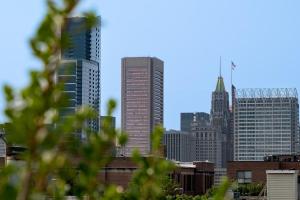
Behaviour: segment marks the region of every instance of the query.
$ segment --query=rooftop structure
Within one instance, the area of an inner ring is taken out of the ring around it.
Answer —
[[[297,89],[293,88],[248,88],[244,89],[237,89],[236,92],[236,98],[298,98],[298,96]]]

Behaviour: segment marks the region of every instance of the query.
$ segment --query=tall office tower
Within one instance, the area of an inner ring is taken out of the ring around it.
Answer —
[[[167,159],[172,160],[174,160],[182,162],[191,162],[195,161],[195,140],[192,134],[190,133],[180,131],[172,130],[168,130],[170,131],[165,131],[164,138],[163,137],[165,148],[166,146],[166,155]]]
[[[84,105],[92,107],[98,114],[98,119],[90,120],[85,123],[90,128],[95,131],[99,131],[100,107],[100,17],[98,23],[93,27],[88,27],[86,17],[72,17],[68,18],[66,27],[62,31],[62,36],[66,36],[68,38],[69,46],[61,52],[61,63],[57,75],[57,81],[64,81],[64,90],[69,98],[69,106],[62,109],[61,114],[63,116],[67,116],[75,112],[77,108]],[[83,131],[79,131],[78,136],[82,139],[86,138]]]
[[[181,131],[190,132],[191,132],[191,123],[194,121],[207,120],[208,122],[210,117],[209,114],[202,112],[197,112],[195,113],[181,113]]]
[[[218,78],[217,85],[215,90],[212,94],[211,107],[211,120],[212,126],[215,130],[217,135],[216,137],[218,141],[217,142],[217,161],[216,166],[219,168],[226,168],[227,163],[230,152],[227,142],[229,141],[230,133],[230,118],[229,101],[229,97],[228,93],[225,89],[225,85],[223,79],[223,78],[220,73],[220,75]]]
[[[67,21],[66,25],[62,31],[62,35],[68,38],[68,47],[62,50],[62,59],[74,59],[78,60],[82,59],[97,62],[99,65],[100,61],[101,50],[100,52],[101,38],[100,26],[101,20],[98,16],[98,23],[92,27],[89,27],[86,17],[69,17]]]
[[[164,77],[163,69],[164,63],[160,59],[152,57],[128,57],[122,59],[122,125],[122,130],[128,134],[128,142],[122,154],[125,156],[130,156],[134,148],[138,148],[142,155],[148,155],[151,150],[151,144],[150,137],[153,130],[157,125],[163,125],[163,81]]]
[[[205,117],[206,118],[202,118],[198,119],[194,118],[193,122],[191,124],[191,132],[194,138],[195,142],[195,161],[205,161],[207,160],[214,163],[215,163],[216,166],[218,161],[217,158],[217,142],[218,140],[217,135],[215,130],[212,126],[210,120]]]
[[[298,131],[299,115],[298,94],[296,89],[240,89],[235,92],[236,94],[234,102],[234,159],[237,161],[262,161],[265,155],[286,154],[295,154],[297,141],[299,131]]]

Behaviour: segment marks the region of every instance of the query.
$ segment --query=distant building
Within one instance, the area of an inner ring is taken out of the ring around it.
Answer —
[[[100,65],[101,45],[101,30],[100,26],[101,20],[99,16],[98,21],[93,27],[89,27],[86,17],[71,17],[67,19],[66,26],[62,30],[62,36],[66,38],[68,42],[68,46],[62,50],[62,59],[73,60],[87,60],[96,62]]]
[[[266,183],[267,179],[266,174],[267,170],[300,170],[300,155],[274,155],[272,156],[267,156],[261,161],[232,161],[228,162],[227,174],[228,178],[232,181],[236,181],[240,184],[259,183]],[[298,180],[300,180],[300,176]],[[300,186],[300,181],[299,183]]]
[[[218,78],[216,88],[212,93],[211,106],[211,111],[210,115],[206,113],[195,113],[197,114],[186,113],[181,115],[182,121],[182,127],[187,127],[187,124],[191,124],[189,128],[191,132],[195,137],[196,142],[196,153],[195,157],[197,161],[207,160],[211,162],[215,163],[215,167],[220,168],[226,168],[227,161],[230,159],[230,153],[233,151],[230,151],[231,146],[227,145],[230,143],[231,121],[231,114],[229,108],[229,97],[228,93],[225,89],[225,85],[221,74]],[[189,122],[190,118],[193,121]]]
[[[7,149],[7,145],[5,139],[5,132],[6,134],[5,127],[7,125],[3,124],[0,124],[0,156],[1,158],[5,158],[6,156]]]
[[[121,122],[122,130],[128,134],[128,141],[124,149],[123,155],[127,156],[131,156],[132,150],[136,148],[138,149],[142,155],[148,155],[151,150],[151,145],[150,136],[155,127],[159,125],[163,126],[164,86],[164,63],[160,59],[152,57],[127,57],[122,59],[122,93],[121,97],[122,101],[122,107]]]
[[[60,117],[66,117],[74,114],[77,109],[81,106],[89,106],[95,110],[99,115],[100,111],[100,90],[99,65],[92,61],[86,60],[62,60],[57,75],[57,79],[59,82],[63,82],[63,87],[64,92],[68,97],[68,105],[60,109]],[[99,116],[98,119],[86,121],[86,126],[90,128],[94,131],[99,131]],[[85,134],[79,130],[78,135],[81,139],[85,139]]]
[[[164,137],[163,139],[166,150],[166,155],[167,159],[172,160],[183,162],[191,162],[195,161],[195,140],[192,134],[190,133],[180,131],[172,130],[168,130],[170,131],[165,131]]]
[[[230,122],[231,122],[230,118],[229,99],[229,95],[225,88],[225,84],[224,83],[223,78],[220,73],[220,75],[218,78],[217,85],[215,90],[212,94],[211,107],[211,123],[213,128],[216,132],[217,147],[216,156],[217,158],[216,167],[221,168],[226,168],[227,162],[231,156],[230,155],[230,149],[231,147],[227,145],[230,141]]]
[[[198,120],[196,120],[191,123],[191,132],[194,137],[196,147],[195,148],[195,161],[203,161],[207,160],[216,164],[218,162],[217,159],[217,135],[216,131],[212,126],[210,120],[206,118],[201,118]]]
[[[63,118],[73,114],[77,108],[84,105],[92,107],[99,115],[97,119],[87,121],[85,125],[95,132],[99,131],[100,126],[99,122],[100,118],[100,17],[97,24],[93,27],[89,27],[86,17],[72,17],[67,19],[67,23],[62,32],[62,37],[67,37],[69,44],[66,48],[62,50],[61,59],[61,64],[58,70],[57,77],[57,81],[63,83],[64,91],[69,98],[68,106],[61,109],[60,113]],[[81,139],[85,139],[85,134],[79,130],[77,134]]]
[[[181,131],[187,132],[191,132],[191,125],[193,121],[199,121],[204,120],[209,121],[210,119],[210,115],[207,113],[201,112],[197,112],[195,113],[181,113],[181,120],[180,118],[181,126]]]
[[[169,177],[173,179],[178,185],[177,192],[178,190],[178,194],[195,195],[201,195],[206,194],[209,189],[213,187],[214,175],[214,167],[213,163],[207,162],[174,162],[176,167],[171,173],[170,171]],[[116,158],[110,163],[105,166],[99,173],[99,177],[100,181],[108,185],[112,184],[118,186],[120,186],[126,189],[130,183],[131,180],[134,173],[138,168],[138,167],[130,158],[125,157],[121,158]]]
[[[234,102],[234,160],[239,161],[262,161],[265,155],[286,154],[292,154],[296,153],[296,149],[298,142],[299,113],[298,96],[296,89],[242,89],[236,91],[236,94]]]

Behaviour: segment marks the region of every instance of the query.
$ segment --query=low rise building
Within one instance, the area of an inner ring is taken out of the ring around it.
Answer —
[[[179,186],[178,190],[181,193],[189,195],[201,195],[206,193],[213,186],[214,180],[214,164],[209,162],[195,162],[191,163],[183,162],[176,162],[177,168],[169,175],[173,180],[177,182]],[[123,188],[127,188],[129,184],[134,172],[138,169],[137,165],[132,162],[130,158],[126,157],[120,157],[115,159],[107,165],[100,171],[99,178],[102,181],[107,184],[114,184]]]
[[[270,156],[266,156],[263,161],[236,161],[228,162],[227,175],[230,180],[236,181],[240,184],[249,183],[266,183],[267,180],[266,173],[267,170],[300,170],[300,155],[274,155]]]

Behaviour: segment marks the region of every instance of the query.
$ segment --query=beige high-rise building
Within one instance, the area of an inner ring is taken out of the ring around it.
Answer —
[[[164,64],[163,61],[157,58],[151,57],[127,57],[122,59],[122,125],[122,130],[128,134],[128,141],[125,147],[122,151],[121,155],[126,156],[131,156],[132,150],[136,148],[139,150],[142,155],[147,156],[151,150],[151,134],[156,125],[163,125],[163,105],[164,101],[163,94],[164,84],[163,86],[164,72],[163,68]]]

